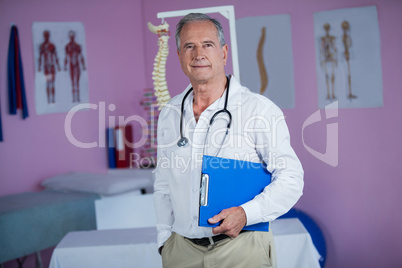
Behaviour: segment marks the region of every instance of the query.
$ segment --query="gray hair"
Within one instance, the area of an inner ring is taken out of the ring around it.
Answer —
[[[221,47],[222,47],[226,44],[225,41],[223,30],[222,26],[218,20],[211,18],[207,15],[200,13],[190,13],[184,17],[180,20],[176,27],[176,31],[175,35],[177,50],[180,51],[180,35],[181,31],[184,26],[185,25],[189,23],[203,21],[209,21],[213,23],[217,30],[218,38]]]

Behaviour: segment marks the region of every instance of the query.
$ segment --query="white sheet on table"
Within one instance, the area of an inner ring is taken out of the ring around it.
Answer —
[[[114,229],[135,228],[153,227],[156,226],[156,216],[154,211],[153,198],[152,194],[139,195],[134,193],[130,195],[124,195],[104,198],[95,201],[96,218],[98,230]]]
[[[66,235],[53,252],[50,268],[104,268],[113,267],[126,268],[137,267],[158,268],[162,268],[161,258],[157,251],[156,236],[156,227],[142,228],[111,230],[72,232]],[[273,232],[276,248],[278,268],[311,268],[320,267],[318,261],[320,257],[312,242],[311,237],[298,218],[291,219],[282,219],[271,223],[271,228]]]
[[[153,173],[151,169],[145,170],[135,170],[130,173],[122,171],[120,174],[117,170],[108,174],[84,173],[78,172],[74,172],[56,175],[41,182],[42,186],[48,189],[63,191],[73,191],[95,193],[104,196],[111,196],[126,193],[131,191],[149,188],[153,186]]]
[[[49,267],[52,268],[68,268],[72,267],[77,268],[107,268],[114,267],[125,268],[133,267],[162,268],[161,258],[157,250],[156,237],[156,228],[147,228],[142,229],[90,231],[78,232],[72,232],[66,235],[56,248],[53,254]]]
[[[321,257],[313,243],[310,235],[306,235],[308,232],[300,220],[296,218],[291,218],[287,219],[281,219],[271,222],[271,229],[273,233],[276,248],[278,268],[292,268],[296,267],[319,268],[319,261]]]

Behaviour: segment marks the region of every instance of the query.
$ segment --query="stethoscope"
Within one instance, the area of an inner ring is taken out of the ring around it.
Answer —
[[[229,121],[227,125],[227,130],[225,136],[227,135],[231,125],[232,120],[232,116],[230,112],[227,109],[228,98],[229,92],[230,80],[231,79],[227,78],[227,84],[225,101],[224,108],[214,113],[209,123],[209,126],[207,132],[207,136],[210,129],[215,119],[218,115],[222,113],[226,113],[229,117]],[[188,143],[189,142],[188,138],[183,135],[183,127],[184,107],[184,103],[186,99],[193,89],[192,86],[188,91],[183,98],[181,106],[180,128],[180,135],[181,137],[177,143],[178,147],[185,147]]]

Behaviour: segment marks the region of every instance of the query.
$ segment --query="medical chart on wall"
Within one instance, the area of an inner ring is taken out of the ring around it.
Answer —
[[[236,21],[239,61],[241,81],[243,85],[247,87],[252,91],[262,94],[270,99],[281,108],[287,109],[294,108],[295,99],[294,94],[294,75],[292,45],[291,34],[291,24],[290,15],[279,15],[256,17],[249,17],[238,19]]]
[[[34,52],[35,74],[35,90],[36,108],[37,114],[45,114],[52,113],[67,112],[76,105],[82,103],[87,103],[89,100],[85,35],[84,25],[79,22],[34,22],[32,27]]]
[[[348,108],[383,107],[383,91],[379,28],[377,10],[375,6],[369,6],[367,7],[342,9],[329,11],[318,12],[314,14],[315,49],[316,59],[317,82],[318,92],[318,104],[319,108],[323,108],[327,105],[333,102],[338,101],[339,108]]]

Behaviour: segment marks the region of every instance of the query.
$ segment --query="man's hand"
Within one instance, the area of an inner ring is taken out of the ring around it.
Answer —
[[[234,207],[227,209],[222,210],[221,212],[208,220],[209,224],[214,224],[219,222],[223,220],[220,226],[213,228],[213,234],[224,234],[229,236],[235,239],[246,224],[247,220],[246,215],[242,207],[238,207]]]

